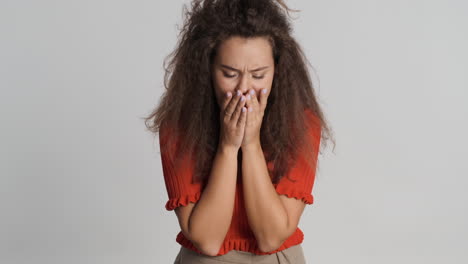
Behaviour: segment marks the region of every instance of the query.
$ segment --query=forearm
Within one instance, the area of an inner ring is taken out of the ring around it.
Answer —
[[[224,240],[230,225],[233,213],[237,175],[237,155],[238,151],[230,148],[225,148],[220,146],[214,159],[209,180],[199,200],[193,209],[188,223],[189,231],[192,239],[199,245],[203,245],[211,250],[218,249],[221,244]]]
[[[283,241],[287,238],[288,222],[287,212],[282,203],[273,185],[269,176],[266,163],[263,152],[259,144],[253,147],[242,149],[242,172],[245,206],[249,224],[253,232],[262,251],[266,252],[275,249],[280,246]]]

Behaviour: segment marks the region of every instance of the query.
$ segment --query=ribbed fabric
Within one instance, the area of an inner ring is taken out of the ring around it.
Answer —
[[[260,255],[271,254],[301,243],[305,237],[299,226],[296,230],[278,249],[270,252],[263,252],[259,250],[255,237],[249,226],[245,206],[242,183],[239,179],[236,185],[236,189],[234,209],[232,221],[223,243],[217,255],[223,255],[232,250],[245,251]],[[200,199],[202,191],[201,183],[192,183],[192,178],[194,165],[194,161],[184,160],[178,168],[174,166],[171,159],[172,153],[163,150],[169,150],[168,146],[164,145],[164,138],[160,132],[161,159],[165,183],[168,195],[168,200],[165,206],[167,211],[173,210],[177,207],[186,205],[190,202],[195,203]],[[316,166],[312,167],[308,166],[304,157],[300,156],[295,164],[287,175],[283,176],[279,182],[273,185],[277,193],[291,198],[300,199],[306,204],[312,204],[314,200],[313,198],[312,191],[315,179]],[[316,144],[314,162],[317,158],[321,132],[311,112],[307,111],[309,117],[312,125],[308,134]],[[181,245],[196,252],[201,253],[180,231],[175,240]],[[273,169],[274,165],[268,162],[267,166]]]
[[[258,249],[257,244],[255,238],[244,238],[226,237],[217,255],[223,255],[227,253],[232,250],[244,251],[253,253],[259,255],[266,255],[275,253],[298,244],[302,243],[304,236],[302,230],[298,227],[294,233],[277,249],[273,251],[269,252],[263,252]],[[175,240],[181,245],[187,248],[202,254],[192,243],[192,242],[185,237],[180,230]]]

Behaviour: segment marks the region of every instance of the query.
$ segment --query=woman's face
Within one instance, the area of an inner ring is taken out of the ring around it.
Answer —
[[[229,38],[221,43],[218,48],[216,57],[212,66],[212,78],[218,105],[222,105],[223,97],[225,97],[227,92],[234,94],[238,90],[245,95],[252,89],[256,92],[257,98],[260,98],[260,92],[262,88],[267,88],[267,96],[270,93],[274,74],[274,62],[272,48],[268,40],[264,37],[246,38],[235,36]]]

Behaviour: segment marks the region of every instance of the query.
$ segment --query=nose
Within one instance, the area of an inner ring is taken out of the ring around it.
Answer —
[[[245,75],[243,75],[239,82],[238,89],[243,93],[241,94],[246,94],[248,91],[250,87],[249,81],[247,76]]]

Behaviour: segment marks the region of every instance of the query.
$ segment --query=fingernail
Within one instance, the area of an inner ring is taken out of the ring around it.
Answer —
[[[241,94],[241,93],[238,89],[237,91],[237,95],[240,96]]]
[[[247,96],[247,100],[250,100],[251,98],[250,94],[248,95]]]
[[[266,89],[262,89],[262,93],[265,94],[266,94],[267,90]]]
[[[231,93],[229,92],[227,92],[226,97],[230,97],[231,95]]]
[[[254,93],[254,90],[250,90],[250,94],[253,95],[254,95],[255,91]]]
[[[243,97],[242,95],[241,101],[244,101],[245,99],[244,95]]]

